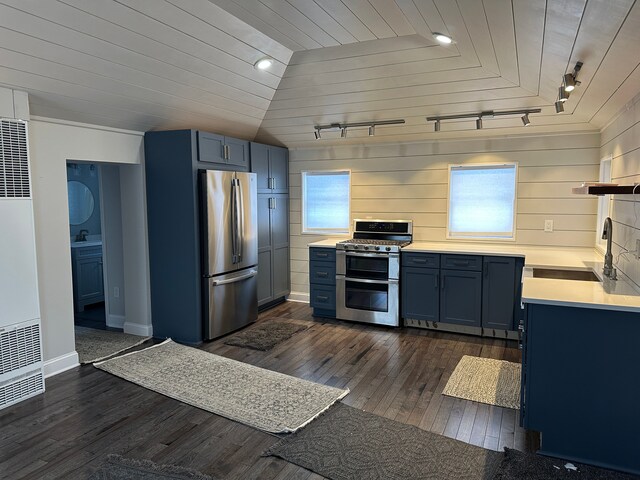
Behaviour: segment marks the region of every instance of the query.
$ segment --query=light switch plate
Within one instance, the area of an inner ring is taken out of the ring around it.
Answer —
[[[544,231],[547,232],[553,232],[553,220],[547,219],[549,220],[545,220],[544,225]]]

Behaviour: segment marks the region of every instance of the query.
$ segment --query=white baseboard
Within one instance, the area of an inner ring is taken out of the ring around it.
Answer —
[[[124,322],[123,329],[125,333],[147,337],[153,336],[153,330],[152,325],[141,324],[137,323],[129,322]]]
[[[125,328],[124,327],[125,321],[125,317],[121,315],[117,315],[109,314],[108,313],[106,321],[106,325],[109,327],[121,329]]]
[[[311,302],[310,301],[310,295],[309,293],[299,292],[292,292],[288,295],[287,300],[292,301],[307,303]]]
[[[43,366],[45,378],[47,378],[58,374],[75,367],[79,365],[79,360],[77,352],[75,351],[54,358],[49,360],[45,361]]]

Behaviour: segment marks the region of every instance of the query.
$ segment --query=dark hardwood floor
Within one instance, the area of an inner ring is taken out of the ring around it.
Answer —
[[[190,467],[219,478],[248,479],[317,479],[322,477],[277,458],[260,456],[263,451],[277,441],[276,437],[168,398],[87,365],[47,379],[47,393],[0,411],[0,478],[22,479],[51,478],[87,478],[109,453]],[[259,322],[266,322],[274,318],[285,318],[310,325],[309,329],[299,333],[270,351],[265,352],[224,345],[224,338],[205,344],[203,348],[213,353],[302,378],[351,390],[344,403],[364,410],[470,443],[497,450],[505,446],[531,451],[537,447],[538,438],[518,426],[516,411],[443,396],[441,392],[460,358],[466,354],[519,362],[520,353],[515,342],[411,329],[396,329],[314,318],[307,304],[288,302],[260,314]]]

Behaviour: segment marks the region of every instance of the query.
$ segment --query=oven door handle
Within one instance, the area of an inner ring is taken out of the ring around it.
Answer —
[[[391,284],[395,284],[399,283],[399,281],[394,279],[384,280],[362,279],[353,278],[349,277],[345,277],[344,280],[350,282],[362,283],[375,284],[384,284],[386,285]]]
[[[381,252],[379,253],[363,253],[349,252],[345,252],[346,257],[347,256],[358,257],[396,257],[399,255],[396,253]]]

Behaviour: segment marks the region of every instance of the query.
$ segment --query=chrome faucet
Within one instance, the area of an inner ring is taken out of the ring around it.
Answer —
[[[610,217],[607,217],[604,222],[604,226],[602,235],[602,239],[607,239],[607,245],[606,252],[604,258],[604,263],[603,272],[604,276],[608,277],[613,280],[617,280],[617,273],[615,268],[613,268],[613,256],[611,252],[612,242],[612,221]]]
[[[85,229],[81,229],[79,233],[76,236],[76,242],[85,241],[87,241],[86,235],[90,232],[89,231]]]

